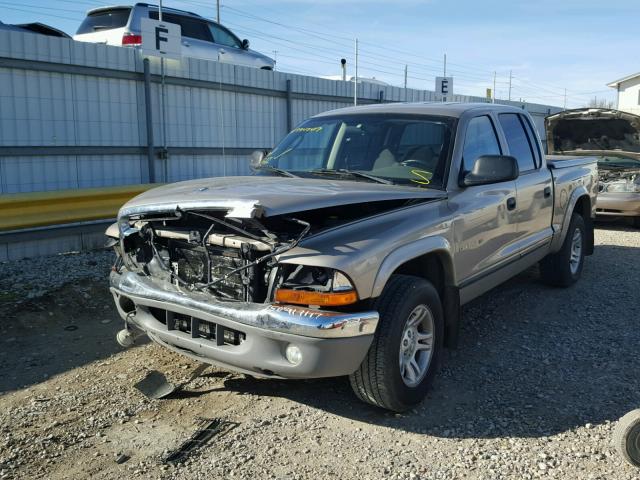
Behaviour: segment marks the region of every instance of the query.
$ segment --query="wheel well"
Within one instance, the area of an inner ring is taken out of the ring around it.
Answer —
[[[587,232],[587,254],[592,254],[594,249],[594,235],[593,220],[591,214],[591,198],[587,195],[582,195],[577,201],[574,207],[573,211],[581,215],[585,223],[586,228]]]
[[[458,342],[458,338],[461,315],[460,299],[458,287],[454,287],[452,266],[449,258],[444,254],[433,252],[412,259],[399,266],[392,274],[401,274],[410,275],[422,278],[429,281],[436,289],[441,299],[445,320],[445,326],[444,339],[445,345],[449,348],[456,348]]]
[[[582,195],[577,201],[573,210],[577,212],[585,219],[591,217],[591,203],[590,199],[588,195]]]
[[[442,295],[445,283],[445,272],[442,260],[437,253],[429,253],[410,260],[399,266],[392,274],[399,274],[410,275],[426,279],[434,286],[442,298]]]

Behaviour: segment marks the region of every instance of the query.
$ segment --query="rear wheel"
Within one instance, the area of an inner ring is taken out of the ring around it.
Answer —
[[[375,303],[375,309],[380,313],[380,322],[370,349],[357,371],[350,375],[350,383],[355,393],[363,401],[393,411],[403,411],[420,402],[426,395],[435,375],[442,352],[444,327],[442,306],[438,293],[431,283],[421,278],[403,275],[393,275],[389,281],[382,294]]]
[[[614,432],[614,444],[622,456],[631,464],[640,467],[640,408],[630,412],[623,416],[619,421]]]
[[[574,212],[572,216],[567,234],[561,248],[557,253],[548,255],[540,263],[540,269],[542,280],[546,283],[553,286],[566,287],[571,286],[580,278],[583,268],[587,237],[585,223],[582,216]]]

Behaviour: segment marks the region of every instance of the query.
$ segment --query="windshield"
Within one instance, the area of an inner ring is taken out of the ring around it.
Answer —
[[[598,167],[603,169],[614,168],[619,168],[640,169],[640,160],[628,157],[622,156],[607,155],[607,156],[598,157]]]
[[[131,8],[115,8],[107,10],[101,10],[93,13],[89,13],[78,29],[76,33],[81,34],[92,33],[97,31],[106,30],[124,27],[127,23],[130,15]]]
[[[263,161],[264,170],[269,172],[269,167],[287,171],[303,177],[328,176],[337,179],[391,183],[421,187],[442,188],[444,174],[448,160],[454,119],[449,117],[377,115],[349,115],[351,116],[314,118],[305,122],[291,132],[280,143]]]

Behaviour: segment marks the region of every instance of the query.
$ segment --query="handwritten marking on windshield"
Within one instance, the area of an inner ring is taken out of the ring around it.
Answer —
[[[423,170],[422,170],[415,169],[411,170],[411,175],[412,174],[419,178],[420,179],[411,179],[412,182],[423,185],[429,185],[431,179],[434,173]]]
[[[293,132],[300,133],[315,133],[320,132],[324,129],[323,128],[322,126],[319,126],[315,127],[299,127],[294,129]]]

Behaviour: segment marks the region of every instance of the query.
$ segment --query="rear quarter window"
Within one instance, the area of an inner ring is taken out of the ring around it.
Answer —
[[[175,24],[180,25],[181,29],[181,36],[209,42],[213,42],[213,39],[207,23],[199,19],[186,16],[182,16],[163,12],[163,21]],[[150,18],[157,20],[159,19],[159,13],[156,11],[150,11],[149,14]]]
[[[124,27],[128,22],[131,10],[131,8],[113,8],[115,9],[103,10],[97,12],[88,14],[87,16],[78,29],[76,34],[81,34],[92,33],[105,30],[115,29]]]

